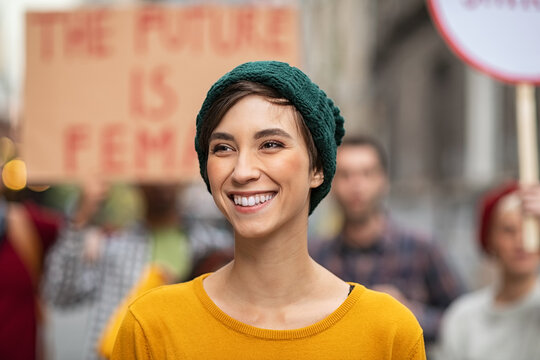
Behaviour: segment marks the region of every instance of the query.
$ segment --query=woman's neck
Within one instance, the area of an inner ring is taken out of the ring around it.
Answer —
[[[287,329],[300,328],[317,322],[332,312],[346,299],[349,286],[312,260],[308,253],[307,240],[307,223],[302,226],[283,226],[273,234],[260,238],[244,238],[235,235],[235,260],[204,279],[203,285],[207,293],[220,309],[235,319],[253,326],[270,329]]]
[[[309,256],[307,248],[307,230],[293,231],[288,234],[281,233],[264,239],[249,239],[235,238],[235,260],[227,271],[227,282],[234,293],[253,303],[271,306],[277,306],[281,303],[288,303],[303,295],[303,287],[313,281],[316,276],[316,266]]]
[[[509,305],[518,301],[530,293],[534,287],[537,280],[537,274],[531,274],[526,276],[517,276],[503,275],[501,284],[497,291],[495,299],[495,303],[499,305]]]

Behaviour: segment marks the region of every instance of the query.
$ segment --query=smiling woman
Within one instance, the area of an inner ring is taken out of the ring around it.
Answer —
[[[294,107],[277,105],[259,95],[248,95],[237,102],[225,115],[210,135],[207,169],[210,188],[217,205],[231,223],[235,231],[237,244],[241,238],[256,238],[272,236],[281,237],[287,234],[278,234],[283,231],[296,233],[304,231],[309,210],[309,191],[319,186],[323,180],[322,170],[311,167],[306,142],[300,132]],[[235,196],[240,204],[234,203]],[[261,197],[266,201],[260,202]]]
[[[344,282],[313,261],[307,251],[307,232],[308,216],[328,192],[335,170],[336,149],[343,135],[343,119],[334,103],[301,71],[284,63],[271,61],[247,63],[237,67],[217,81],[209,91],[197,119],[197,135],[195,141],[202,176],[217,205],[233,226],[235,234],[235,255],[233,261],[214,273],[202,275],[191,282],[164,287],[146,293],[131,305],[117,338],[113,358],[160,359],[283,359],[425,359],[422,330],[409,310],[389,296],[369,290],[359,284]]]

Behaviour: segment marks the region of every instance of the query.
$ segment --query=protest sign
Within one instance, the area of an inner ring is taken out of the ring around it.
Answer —
[[[449,46],[463,61],[499,80],[516,84],[516,100],[520,178],[522,184],[538,184],[538,154],[536,116],[536,108],[533,84],[540,84],[540,0],[427,0],[428,6],[433,20],[438,30]],[[535,219],[526,218],[524,222],[524,242],[527,249],[535,251],[539,248],[538,225]]]
[[[98,177],[109,180],[157,182],[191,179],[198,176],[198,164],[194,149],[195,117],[209,87],[222,75],[240,63],[256,60],[280,60],[298,66],[300,49],[298,14],[294,7],[221,6],[161,7],[152,6],[131,9],[93,8],[62,12],[29,12],[26,16],[26,70],[22,146],[23,157],[27,164],[29,182],[60,182]]]
[[[502,81],[516,83],[531,83],[540,84],[540,0],[427,0],[434,23],[442,36],[454,52],[463,60],[472,66]]]

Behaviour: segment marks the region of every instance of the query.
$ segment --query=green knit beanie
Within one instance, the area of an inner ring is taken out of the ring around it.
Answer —
[[[323,168],[324,180],[322,184],[311,191],[310,206],[310,214],[320,202],[329,192],[336,167],[336,152],[344,134],[344,120],[338,108],[329,97],[300,70],[285,63],[274,61],[260,61],[243,63],[219,79],[209,90],[197,117],[196,126],[195,148],[199,158],[200,172],[210,192],[210,187],[207,175],[207,168],[208,149],[202,149],[199,143],[203,119],[213,103],[228,86],[243,80],[262,84],[275,89],[286,99],[290,101],[302,115],[314,141]]]

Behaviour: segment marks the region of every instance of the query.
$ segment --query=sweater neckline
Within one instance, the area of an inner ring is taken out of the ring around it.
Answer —
[[[205,290],[203,285],[203,281],[210,273],[199,276],[193,281],[195,293],[203,305],[215,318],[226,326],[233,330],[250,336],[272,340],[289,340],[309,337],[328,329],[344,317],[347,313],[354,305],[365,290],[365,287],[356,283],[349,282],[350,285],[354,285],[353,289],[343,303],[325,318],[315,323],[302,328],[283,330],[266,329],[257,327],[247,324],[235,319],[220,309],[208,295]]]

